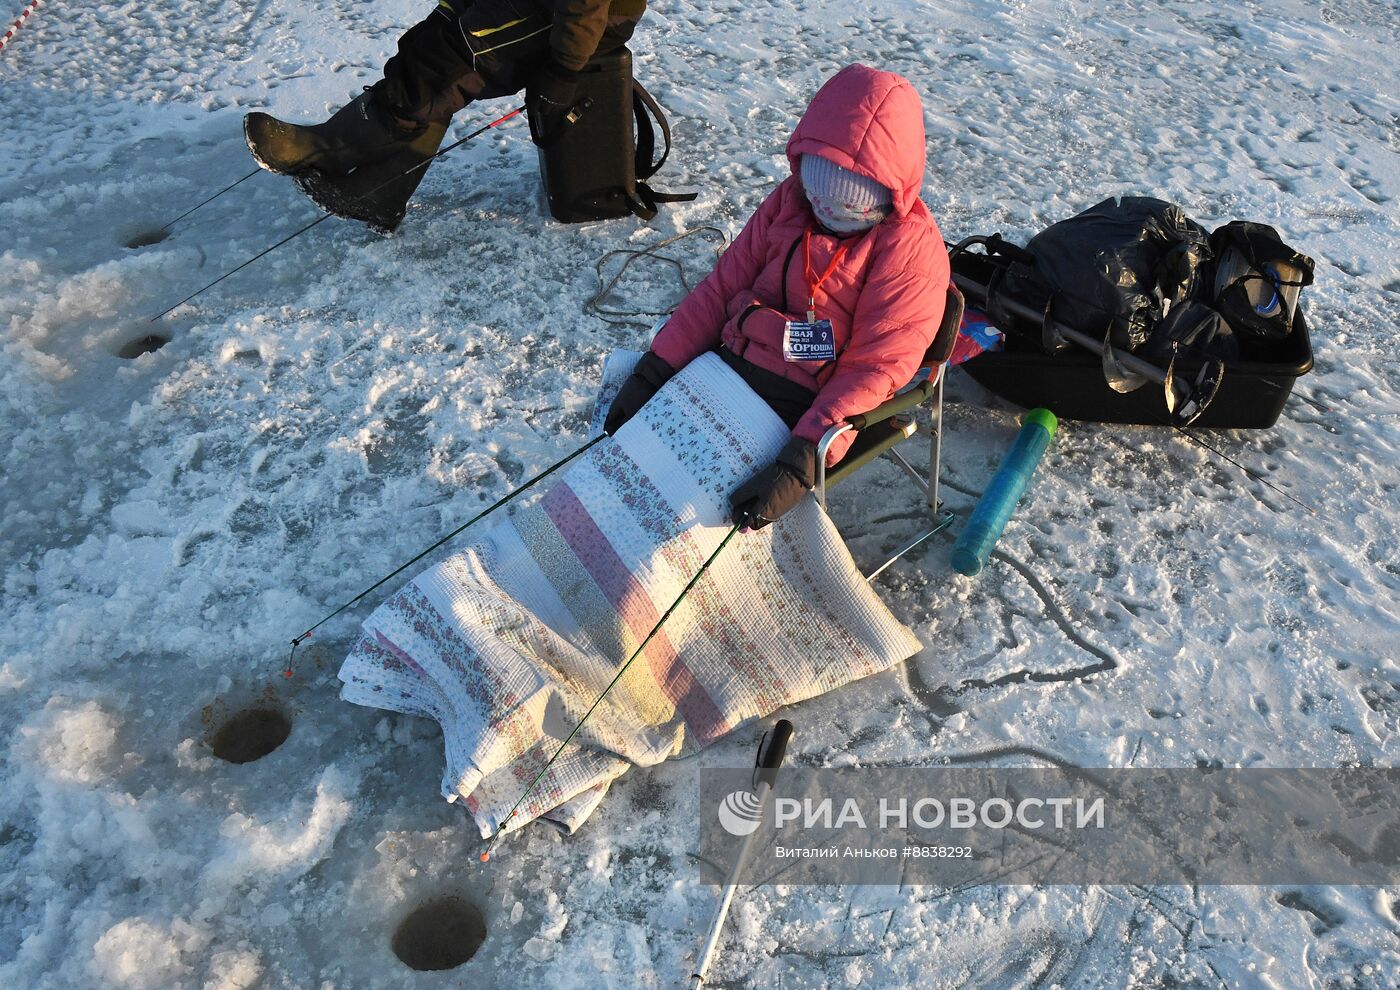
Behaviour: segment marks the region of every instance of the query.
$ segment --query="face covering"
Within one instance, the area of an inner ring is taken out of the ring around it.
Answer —
[[[804,154],[800,160],[800,175],[807,198],[818,221],[829,230],[838,233],[855,233],[867,230],[884,220],[892,211],[892,192],[881,184],[835,164],[818,155]]]

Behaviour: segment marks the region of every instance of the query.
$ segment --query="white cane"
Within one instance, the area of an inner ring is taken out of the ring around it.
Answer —
[[[749,859],[754,841],[761,830],[757,829],[745,838],[730,871],[706,941],[690,983],[691,990],[700,987],[705,980],[710,966],[716,953],[724,924],[741,875]],[[779,767],[784,759],[786,747],[793,733],[793,724],[785,718],[777,723],[770,738],[761,743],[757,763],[755,791],[758,802],[758,814],[761,821]]]

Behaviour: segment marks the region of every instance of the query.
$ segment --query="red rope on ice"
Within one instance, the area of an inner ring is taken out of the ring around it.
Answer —
[[[26,6],[0,40],[0,51],[4,48],[28,18],[41,4],[44,0],[30,0]]]

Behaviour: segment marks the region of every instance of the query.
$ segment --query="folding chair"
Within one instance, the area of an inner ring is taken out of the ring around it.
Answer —
[[[878,407],[830,428],[817,446],[817,477],[813,492],[824,509],[827,504],[827,489],[845,480],[881,455],[886,455],[903,469],[924,496],[935,525],[866,577],[870,580],[928,538],[950,525],[954,517],[951,511],[942,510],[939,496],[944,378],[963,315],[964,299],[957,287],[949,283],[943,320],[911,383]],[[931,424],[930,459],[927,478],[894,447],[916,433],[915,409],[930,399]],[[825,466],[826,454],[837,437],[852,431],[858,434],[844,458],[829,470]],[[654,323],[649,336],[653,339],[669,317],[662,317]]]
[[[927,539],[948,526],[954,517],[951,511],[941,509],[939,496],[944,380],[964,311],[964,299],[957,287],[950,282],[942,322],[911,383],[880,406],[835,425],[826,432],[817,447],[817,477],[813,492],[824,509],[828,489],[850,477],[861,468],[883,454],[895,462],[924,495],[935,525],[865,577],[870,580]],[[926,479],[895,447],[913,435],[918,428],[913,412],[926,400],[931,400],[930,461]],[[853,430],[858,434],[845,456],[829,470],[825,467],[826,453],[837,437]]]

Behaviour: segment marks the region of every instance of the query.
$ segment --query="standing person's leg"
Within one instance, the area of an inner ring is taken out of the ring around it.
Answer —
[[[382,80],[371,88],[379,102],[403,119],[425,119],[423,112],[440,92],[471,71],[471,54],[466,48],[461,35],[457,14],[441,3],[427,18],[407,31],[399,40],[397,53],[384,64]]]
[[[546,55],[552,22],[539,14],[520,17],[516,5],[507,0],[477,0],[459,19],[433,16],[401,38],[399,53],[386,64],[384,79],[371,88],[370,97],[398,121],[420,129],[417,137],[387,155],[362,160],[351,173],[338,175],[313,167],[297,173],[297,183],[322,209],[390,232],[401,220],[409,200],[425,174],[453,115],[475,99],[505,96],[520,90],[532,66]]]
[[[400,38],[397,53],[386,62],[383,78],[321,125],[293,125],[257,112],[245,118],[245,135],[256,160],[270,170],[294,175],[302,189],[327,211],[391,231],[397,226],[411,197],[440,145],[452,116],[473,100],[505,96],[521,91],[549,58],[553,23],[548,4],[523,3],[518,0],[447,0]],[[631,37],[641,13],[634,16],[608,18],[597,52],[617,50]]]
[[[379,99],[401,117],[423,122],[445,122],[474,99],[502,97],[520,91],[528,75],[520,65],[536,63],[546,55],[553,21],[530,6],[506,0],[476,0],[450,12],[445,2],[418,28],[432,27],[432,31],[413,29],[400,40],[399,53],[384,65],[384,79],[373,88]]]
[[[430,119],[445,125],[453,110],[430,115],[430,104],[456,81],[464,79],[471,89],[472,57],[463,40],[456,16],[443,6],[400,36],[397,54],[386,63],[384,77],[322,124],[306,125],[291,124],[256,111],[245,118],[245,136],[256,160],[268,170],[294,175],[310,167],[332,176],[342,176],[362,165],[385,159],[422,134]],[[454,110],[465,104],[459,100]]]
[[[460,13],[444,4],[400,37],[397,54],[386,63],[383,78],[321,125],[295,125],[256,112],[245,117],[245,136],[257,162],[270,170],[294,176],[300,188],[325,210],[387,230],[395,229],[442,140],[452,115],[474,99],[506,95],[520,90],[528,73],[518,67],[523,62],[540,60],[547,50],[552,20],[529,7],[522,18],[520,5],[510,0],[475,0]]]

